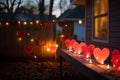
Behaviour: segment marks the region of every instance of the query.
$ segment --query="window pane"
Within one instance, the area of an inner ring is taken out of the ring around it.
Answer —
[[[94,16],[101,15],[99,14],[104,14],[108,12],[108,0],[94,0]]]
[[[95,27],[94,31],[95,29],[94,33],[95,31],[94,37],[98,38],[102,38],[107,39],[108,27],[108,17],[106,16],[102,17],[95,18]]]

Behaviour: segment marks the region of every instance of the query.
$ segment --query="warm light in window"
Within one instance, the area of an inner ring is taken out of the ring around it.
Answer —
[[[2,23],[0,21],[0,27]]]

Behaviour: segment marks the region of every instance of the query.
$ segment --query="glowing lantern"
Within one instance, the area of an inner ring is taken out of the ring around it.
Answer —
[[[116,49],[112,51],[111,60],[112,63],[114,68],[117,72],[120,72],[120,54],[119,50]]]
[[[99,48],[95,48],[93,52],[93,54],[97,62],[101,64],[104,64],[104,62],[109,56],[110,51],[109,50],[108,48],[103,48],[102,50]]]
[[[25,45],[24,48],[26,54],[31,54],[33,52],[34,48],[33,46],[29,45]]]

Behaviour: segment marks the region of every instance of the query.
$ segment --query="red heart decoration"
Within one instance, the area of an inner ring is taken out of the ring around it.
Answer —
[[[55,52],[57,49],[56,45],[50,45],[50,50],[53,52]]]
[[[16,34],[19,38],[23,38],[25,36],[25,32],[23,31],[18,30]]]
[[[83,54],[84,54],[86,58],[88,58],[92,56],[93,52],[92,48],[88,47],[90,46],[86,47],[88,46],[83,46]]]
[[[31,54],[33,52],[34,48],[33,46],[29,45],[25,45],[24,48],[26,54]]]
[[[108,48],[103,48],[102,50],[99,48],[95,48],[93,52],[93,54],[97,62],[103,64],[105,60],[109,57],[110,52]]]
[[[70,43],[70,39],[66,39],[65,42],[66,47],[69,48],[71,47]]]
[[[74,42],[73,44],[73,48],[76,53],[81,53],[81,47],[79,43],[78,42]]]
[[[111,60],[111,61],[113,65],[113,66],[117,72],[120,72],[120,54],[119,50],[116,49],[112,51]]]
[[[62,33],[61,38],[64,42],[67,38],[68,39],[69,38],[65,35],[63,34]]]
[[[44,23],[46,28],[51,28],[52,26],[51,22],[46,22]]]
[[[66,22],[60,21],[59,20],[58,24],[60,27],[64,27],[65,23]]]
[[[44,40],[39,40],[38,43],[40,46],[44,46],[46,43],[46,41]]]

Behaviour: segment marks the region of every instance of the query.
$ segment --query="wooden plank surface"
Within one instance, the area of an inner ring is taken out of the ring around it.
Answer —
[[[67,50],[63,49],[62,48],[60,52],[60,56],[61,56],[65,59],[75,67],[75,69],[79,70],[79,72],[86,76],[89,80],[110,80],[114,79],[110,77],[111,76],[100,74],[103,73],[107,70],[105,63],[104,65],[102,64],[98,64],[95,60],[91,60],[93,61],[93,64],[90,64],[88,59],[85,58],[84,55],[80,54],[79,56],[79,54],[75,54]]]

